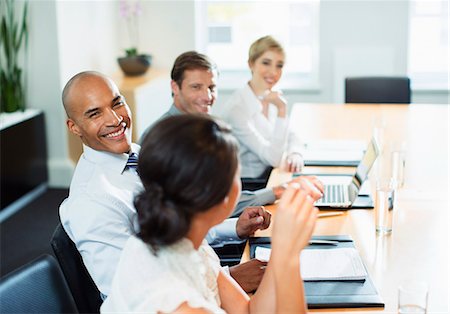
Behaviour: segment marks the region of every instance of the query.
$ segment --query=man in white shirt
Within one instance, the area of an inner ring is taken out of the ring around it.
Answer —
[[[108,78],[98,72],[82,72],[73,77],[67,84],[63,92],[63,102],[67,115],[68,130],[82,139],[84,151],[78,163],[71,183],[69,195],[60,206],[60,216],[63,227],[76,245],[91,276],[102,294],[106,297],[110,290],[111,283],[121,252],[129,236],[138,232],[137,216],[132,200],[142,186],[133,164],[128,162],[134,154],[138,154],[140,146],[130,142],[132,122],[130,110],[115,84]],[[231,219],[214,229],[209,239],[211,243],[219,235],[222,240],[235,241],[247,237],[258,229],[267,228],[270,222],[270,214],[260,207],[245,209],[239,219]],[[248,291],[254,289],[260,281],[252,276],[256,268],[261,270],[261,262],[257,261],[230,268],[231,275]]]

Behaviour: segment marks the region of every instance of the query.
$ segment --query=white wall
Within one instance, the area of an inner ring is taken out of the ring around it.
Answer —
[[[321,93],[319,101],[340,103],[344,102],[344,80],[346,76],[359,75],[407,75],[407,57],[408,19],[409,1],[376,1],[324,1],[320,13],[320,52]]]
[[[119,71],[116,61],[128,44],[124,21],[119,17],[119,1],[47,1],[30,1],[30,21],[28,102],[30,107],[44,110],[46,115],[50,176],[50,186],[68,186],[74,166],[69,162],[67,133],[64,121],[65,117],[60,98],[61,91],[67,80],[77,72],[88,69],[100,71],[110,75]],[[318,90],[295,90],[285,91],[289,102],[321,102],[330,103],[343,101],[343,76],[371,72],[375,74],[405,74],[407,62],[408,14],[408,1],[360,0],[323,0],[321,4],[320,19],[320,86]],[[195,48],[195,1],[161,1],[142,1],[143,13],[140,19],[140,51],[153,54],[153,67],[170,69],[175,58],[182,52]],[[421,91],[413,94],[413,102],[432,103],[448,103],[448,92]],[[226,100],[231,91],[220,90],[219,102]]]
[[[28,75],[28,82],[27,107],[43,110],[45,114],[47,141],[48,152],[49,182],[51,186],[67,186],[67,182],[72,173],[73,167],[67,157],[67,135],[65,129],[65,114],[61,104],[60,95],[61,86],[60,75],[60,56],[58,51],[56,6],[54,1],[34,1],[30,3],[29,11],[30,23],[28,65],[27,73]]]
[[[119,43],[121,38],[118,34],[119,25],[118,2],[104,1],[57,1],[57,23],[61,86],[64,86],[67,81],[76,73],[86,70],[95,70],[110,75],[119,70],[116,58],[121,55]]]
[[[69,160],[68,139],[68,134],[65,123],[65,114],[61,101],[61,92],[68,79],[78,72],[85,70],[97,70],[111,75],[119,70],[116,59],[119,54],[119,47],[117,34],[117,21],[118,17],[117,2],[87,1],[30,1],[30,23],[28,75],[28,107],[45,111],[48,152],[49,185],[53,187],[67,187],[70,183],[74,168],[74,164]]]
[[[152,0],[154,1],[142,1],[143,13],[140,20],[141,24],[140,41],[141,50],[153,55],[153,66],[160,68],[171,68],[176,57],[180,54],[186,51],[195,49],[195,5],[194,1],[160,1]]]

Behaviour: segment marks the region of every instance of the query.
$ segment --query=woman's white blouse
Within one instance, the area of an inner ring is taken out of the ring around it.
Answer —
[[[262,105],[260,101],[247,83],[245,87],[235,92],[222,108],[219,108],[218,115],[231,125],[233,129],[233,133],[240,143],[241,177],[255,178],[260,176],[268,166],[276,167],[280,166],[284,153],[296,152],[300,153],[300,143],[294,134],[289,132],[289,128],[288,117],[284,118],[277,117],[277,113],[274,106],[270,106],[268,118],[262,113]]]
[[[148,245],[133,235],[128,241],[124,249],[114,278],[111,291],[101,308],[101,313],[116,312],[144,312],[148,313],[165,312],[174,312],[182,303],[187,302],[192,307],[197,308],[201,307],[214,313],[225,313],[220,307],[220,299],[217,284],[217,279],[220,269],[220,263],[218,257],[205,240],[196,251],[191,241],[185,238],[170,246],[161,248],[155,256]]]

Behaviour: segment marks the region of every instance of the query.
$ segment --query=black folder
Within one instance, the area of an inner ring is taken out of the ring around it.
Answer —
[[[370,195],[366,195],[360,194],[358,196],[350,207],[342,208],[344,207],[339,207],[321,206],[323,205],[316,206],[321,210],[339,210],[341,211],[355,209],[369,209],[369,210],[374,208],[374,203],[372,198]]]
[[[308,160],[304,160],[304,166],[320,166],[339,167],[355,167],[359,165],[360,160],[320,160],[306,159]]]
[[[305,292],[309,309],[332,308],[358,308],[379,307],[384,308],[384,304],[375,287],[369,275],[368,274],[364,281],[324,281],[304,282]],[[310,245],[304,249],[331,249],[347,247],[354,247],[354,243],[350,236],[346,235],[336,235],[334,236],[313,236],[311,240],[330,240],[337,241],[339,245],[326,245],[322,244],[318,245]],[[271,248],[270,237],[255,237],[249,239],[250,251],[251,258],[254,258],[255,252],[257,246],[267,247]]]

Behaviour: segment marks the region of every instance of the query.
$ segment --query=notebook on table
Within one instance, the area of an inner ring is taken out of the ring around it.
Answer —
[[[362,274],[360,269],[356,269],[353,278],[334,278],[330,279],[324,278],[308,278],[304,283],[306,297],[309,309],[320,308],[353,308],[384,307],[384,304],[375,287],[370,277],[364,264],[358,255],[358,259],[353,256],[348,258],[353,262],[357,260],[361,261],[364,272]],[[312,243],[303,250],[325,250],[348,249],[356,250],[352,238],[346,235],[339,235],[335,236],[312,236]],[[267,237],[249,238],[250,252],[250,257],[254,259],[257,248],[271,248],[270,238]],[[321,265],[313,265],[317,268],[306,272],[313,275],[321,266],[326,267],[330,267],[330,261],[322,259],[318,260],[314,263],[324,263]],[[329,240],[337,242],[333,245],[323,244],[314,244],[315,240],[320,243],[318,240]],[[334,269],[329,271],[321,272],[329,275],[336,276],[336,274],[341,274],[339,270]],[[338,261],[334,261],[338,264]]]
[[[364,141],[348,140],[318,140],[320,141],[309,142],[305,144],[305,148],[303,155],[305,166],[345,166],[356,167],[362,158],[367,145]]]

